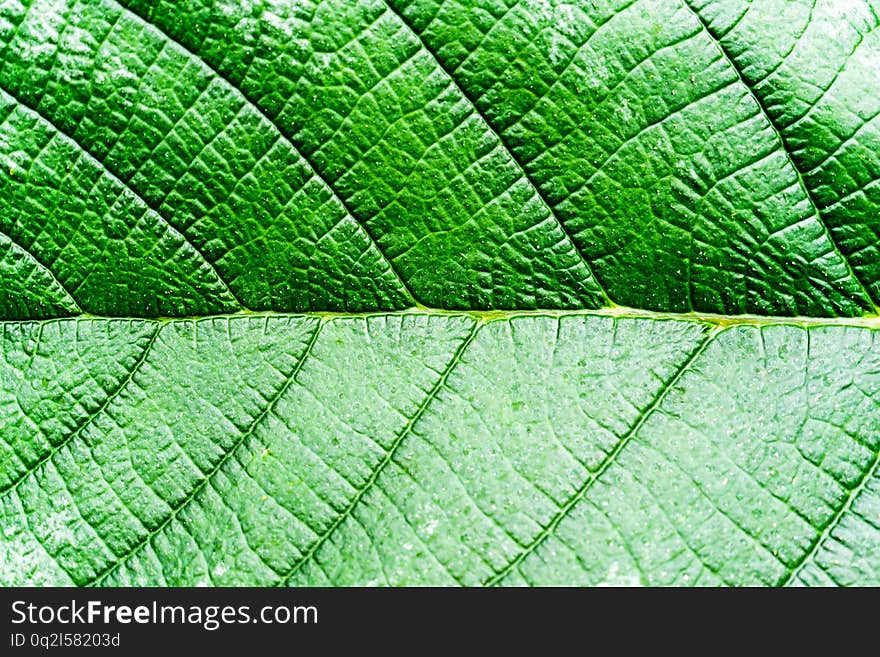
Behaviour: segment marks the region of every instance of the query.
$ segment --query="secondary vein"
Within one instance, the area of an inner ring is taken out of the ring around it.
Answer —
[[[402,23],[416,36],[424,49],[430,55],[437,65],[446,75],[483,121],[504,149],[523,177],[535,191],[536,194],[550,215],[559,226],[566,238],[594,281],[606,305],[610,305],[612,302],[607,292],[584,255],[575,242],[573,237],[556,213],[539,186],[531,177],[505,140],[502,134],[496,130],[493,124],[480,110],[475,100],[459,82],[452,71],[448,69],[440,58],[428,46],[413,26],[385,0],[383,1],[389,11],[399,18]]]
[[[871,465],[866,469],[857,485],[851,489],[844,502],[828,524],[802,556],[794,565],[782,581],[779,586],[784,587],[793,582],[806,565],[816,556],[821,548],[851,508],[853,504],[867,484],[873,477],[880,466],[880,448]]]
[[[180,231],[156,208],[152,207],[140,193],[133,187],[114,173],[102,160],[98,158],[36,107],[24,102],[13,93],[9,88],[3,87],[2,92],[15,102],[35,115],[54,130],[57,134],[62,136],[68,140],[84,153],[89,159],[97,164],[105,175],[135,196],[147,211],[152,213],[169,229],[179,236],[184,243],[188,245],[199,258],[208,268],[231,299],[242,309],[247,309],[246,305],[236,296],[214,265],[200,249],[184,234]]]
[[[154,530],[150,531],[136,543],[123,555],[110,564],[101,572],[96,575],[88,584],[93,585],[104,580],[141,549],[175,519],[181,510],[190,504],[205,487],[210,484],[213,478],[244,442],[251,435],[289,389],[311,353],[321,331],[322,324],[317,323],[302,354],[290,374],[279,389],[269,400],[261,412],[256,415],[248,428],[236,440],[205,476],[200,483],[195,486],[191,492],[180,500],[166,517]]]
[[[259,115],[272,125],[315,175],[331,193],[340,204],[348,216],[352,217],[357,225],[387,264],[390,272],[394,275],[402,289],[414,304],[417,300],[413,292],[403,277],[397,270],[393,262],[381,249],[376,238],[367,226],[349,206],[347,202],[315,165],[312,159],[306,156],[295,144],[292,136],[272,117],[267,114],[258,103],[249,96],[243,89],[236,85],[207,59],[192,50],[161,27],[129,7],[120,0],[112,0],[123,10],[157,31],[165,38],[181,49],[188,55],[202,64],[218,78],[226,83],[242,97]]]
[[[71,292],[51,269],[42,260],[7,233],[0,231],[0,238],[6,238],[11,246],[15,247],[31,258],[41,271],[45,271],[52,281],[54,281],[74,306],[75,312],[81,313],[82,309],[77,301]]]
[[[652,414],[657,410],[670,390],[674,387],[684,374],[695,362],[721,329],[717,328],[708,332],[703,339],[685,359],[677,370],[660,389],[652,401],[640,415],[630,429],[622,436],[613,449],[602,461],[595,472],[588,477],[574,494],[570,496],[548,523],[529,544],[504,566],[483,583],[487,586],[493,586],[501,581],[541,545],[555,530],[576,504],[580,501],[607,470]]]
[[[479,331],[481,324],[475,321],[472,329],[455,351],[446,367],[415,413],[395,439],[380,462],[375,467],[370,476],[348,505],[335,519],[330,525],[313,543],[306,552],[288,572],[284,574],[278,582],[278,587],[286,584],[304,565],[312,560],[319,549],[333,534],[345,519],[352,516],[354,510],[363,498],[366,492],[371,489],[380,475],[391,461],[403,442],[439,392],[445,384],[450,374],[457,365]]]
[[[13,483],[0,491],[0,495],[15,491],[21,483],[35,472],[65,446],[77,437],[107,409],[111,402],[121,394],[132,382],[136,374],[146,361],[161,330],[161,324],[157,324],[146,345],[128,374],[106,398],[97,410],[89,416],[83,423],[51,449]]]
[[[812,209],[815,217],[833,250],[843,263],[850,277],[860,286],[863,297],[864,307],[871,308],[875,306],[875,300],[870,293],[865,283],[859,278],[848,259],[844,256],[822,216],[817,203],[803,176],[802,172],[795,162],[787,147],[781,130],[753,89],[746,80],[730,54],[723,44],[720,38],[716,37],[698,12],[693,8],[688,0],[681,0],[682,5],[694,16],[701,28],[715,45],[737,76],[742,85],[754,101],[762,115],[773,131],[783,154],[795,173],[798,185],[802,190]]]

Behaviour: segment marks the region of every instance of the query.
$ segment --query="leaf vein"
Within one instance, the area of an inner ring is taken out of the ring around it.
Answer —
[[[25,472],[21,474],[15,482],[0,490],[0,494],[15,491],[24,480],[35,473],[38,469],[48,461],[62,448],[78,436],[98,417],[108,408],[109,404],[125,390],[146,361],[151,350],[161,330],[161,325],[157,324],[156,328],[128,375],[120,383],[106,398],[99,408],[92,414],[77,428],[53,447],[31,467]]]
[[[872,464],[866,469],[857,485],[850,490],[844,502],[823,530],[811,545],[809,549],[805,550],[802,556],[794,565],[782,581],[777,585],[784,587],[791,584],[810,561],[816,557],[822,547],[850,510],[855,501],[880,468],[880,450],[879,448]]]
[[[2,87],[2,91],[21,106],[26,108],[36,115],[59,134],[65,136],[71,143],[75,145],[93,161],[99,165],[104,173],[111,179],[136,197],[148,211],[153,213],[171,232],[180,237],[183,242],[188,245],[199,258],[207,267],[221,285],[226,293],[243,309],[247,309],[246,305],[232,292],[227,283],[217,270],[215,266],[199,248],[184,234],[173,226],[169,221],[158,209],[153,207],[139,192],[109,169],[105,163],[94,155],[80,143],[36,107],[21,100],[8,87]]]
[[[844,256],[822,216],[818,204],[811,191],[807,185],[802,172],[796,164],[786,144],[780,128],[770,115],[764,105],[759,99],[751,85],[747,83],[741,71],[720,39],[715,36],[701,16],[692,6],[689,0],[680,0],[682,4],[695,18],[702,29],[719,50],[739,79],[742,84],[758,107],[761,113],[775,134],[781,150],[794,172],[799,186],[802,190],[812,209],[818,223],[832,247],[835,254],[840,258],[852,280],[858,284],[869,308],[875,304],[875,300],[870,293],[865,283],[857,275],[848,259]]]
[[[647,419],[658,408],[669,392],[705,350],[721,329],[714,329],[706,335],[683,362],[677,370],[659,390],[652,401],[635,421],[631,428],[624,434],[598,467],[568,499],[533,540],[506,565],[483,583],[488,586],[496,585],[518,566],[525,558],[536,550],[556,529],[560,523],[606,471],[641,428]]]
[[[606,304],[610,305],[611,301],[604,286],[595,273],[584,255],[575,242],[571,234],[550,204],[544,193],[524,168],[503,137],[494,127],[479,109],[474,99],[464,88],[453,74],[429,47],[412,25],[385,0],[386,5],[417,38],[427,53],[433,58],[437,65],[448,77],[462,96],[466,99],[473,109],[475,114],[480,117],[515,165],[523,177],[535,191],[542,204],[558,225],[574,251],[578,256],[599,289]]]
[[[40,270],[45,271],[51,279],[57,283],[60,288],[67,296],[70,301],[74,305],[77,312],[82,313],[82,309],[77,301],[71,292],[51,269],[45,264],[32,252],[21,244],[6,232],[0,232],[0,237],[4,237],[13,245],[19,249],[25,254],[30,257]]]
[[[352,515],[354,510],[363,498],[366,492],[374,486],[379,476],[392,460],[404,440],[411,432],[417,422],[446,383],[450,374],[457,365],[479,331],[480,324],[475,322],[469,334],[458,346],[440,377],[428,393],[415,413],[387,450],[385,455],[375,467],[370,476],[348,505],[308,549],[301,559],[279,580],[278,587],[286,584],[296,572],[313,559],[319,549],[334,533],[344,520]]]
[[[223,81],[236,92],[264,118],[269,124],[273,126],[290,146],[303,160],[308,166],[310,170],[334,196],[348,215],[355,219],[358,227],[364,234],[388,266],[388,270],[393,274],[403,290],[412,301],[416,302],[416,296],[392,262],[380,247],[376,238],[367,227],[352,210],[346,201],[315,165],[312,159],[296,146],[291,135],[274,119],[265,112],[262,107],[204,57],[194,52],[184,44],[153,22],[148,20],[143,16],[119,0],[112,0],[120,7],[145,25],[150,27],[181,49],[186,54],[198,61],[219,79]]]
[[[180,511],[189,505],[196,497],[212,480],[220,470],[235,454],[238,449],[268,415],[294,382],[304,363],[308,359],[321,331],[321,324],[317,324],[302,354],[286,380],[275,394],[270,398],[269,402],[261,412],[257,414],[247,430],[240,436],[189,494],[184,497],[172,507],[171,511],[161,523],[136,543],[132,547],[126,554],[122,555],[88,583],[92,585],[105,580],[113,572],[146,545],[177,517]]]

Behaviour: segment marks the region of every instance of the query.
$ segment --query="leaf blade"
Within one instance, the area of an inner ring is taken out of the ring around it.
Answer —
[[[872,504],[878,447],[872,431],[878,394],[875,331],[851,326],[737,325],[707,337],[707,325],[693,321],[611,318],[597,315],[522,316],[476,325],[463,315],[417,314],[328,321],[318,340],[314,322],[280,316],[165,323],[136,389],[105,403],[106,410],[93,420],[100,431],[82,431],[37,467],[24,483],[2,493],[3,508],[19,510],[4,527],[32,527],[9,545],[32,545],[36,540],[81,584],[110,564],[102,583],[121,584],[278,583],[291,568],[291,584],[474,583],[504,573],[499,583],[782,583],[802,563],[804,581],[816,581],[820,563],[838,578],[864,579],[879,535],[863,525]],[[216,425],[216,401],[180,417],[181,404],[161,402],[162,394],[222,400],[217,372],[231,368],[202,356],[206,350],[227,350],[227,353],[252,354],[266,345],[290,344],[290,331],[310,326],[314,347],[301,359],[274,371],[275,408],[270,422],[236,441],[223,428],[233,419],[243,432],[255,411],[225,411],[229,419],[204,436],[195,427]],[[159,467],[152,456],[137,466],[160,494],[131,490],[131,476],[120,477],[127,453],[148,456],[137,447],[146,435],[175,436],[161,441],[179,455]],[[844,568],[826,562],[845,536],[862,552]],[[435,343],[430,369],[415,370],[399,358]],[[388,424],[387,390],[407,399],[395,424]],[[29,333],[8,333],[4,354],[25,349]],[[80,325],[127,324],[119,320],[64,320],[62,332]],[[673,568],[660,557],[671,544],[684,549]],[[278,392],[283,373],[298,363],[289,390]],[[194,554],[195,562],[175,571],[175,554]],[[65,354],[64,341],[45,343],[45,353]],[[292,489],[282,483],[298,471],[304,479]],[[228,547],[218,551],[210,537],[226,536]],[[55,565],[42,564],[34,578],[49,576]],[[389,383],[384,394],[372,384],[378,377]],[[121,430],[129,436],[128,449],[114,437]],[[190,367],[197,366],[215,374],[195,377]],[[428,388],[412,387],[417,370]],[[74,532],[57,532],[60,517]],[[103,508],[118,508],[109,524]],[[228,353],[230,335],[240,346]]]
[[[873,0],[750,3],[739,0],[614,0],[607,2],[408,0],[249,3],[34,0],[0,7],[0,559],[3,585],[724,584],[753,586],[875,583],[879,552],[877,411],[880,392],[876,310],[877,104],[873,86],[880,9]]]

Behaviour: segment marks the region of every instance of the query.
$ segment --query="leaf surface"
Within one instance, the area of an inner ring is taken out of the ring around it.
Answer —
[[[3,412],[2,555],[4,584],[337,584],[688,584],[875,583],[880,534],[876,527],[880,360],[875,331],[862,326],[736,325],[724,329],[698,321],[574,314],[521,316],[485,322],[464,315],[400,314],[323,320],[302,316],[257,316],[162,322],[89,319],[6,325],[2,343]]]
[[[606,0],[392,0],[261,1],[16,0],[0,8],[0,585],[128,585],[601,584],[880,585],[880,355],[876,309],[880,295],[879,14],[877,0]]]

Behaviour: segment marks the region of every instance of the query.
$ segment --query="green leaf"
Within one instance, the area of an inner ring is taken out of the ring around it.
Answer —
[[[880,292],[880,96],[877,92],[880,6],[876,0],[503,0],[265,0],[251,1],[20,0],[0,8],[0,585],[724,584],[880,585],[880,350],[876,346]]]
[[[286,311],[399,309],[419,303],[440,308],[594,308],[607,303],[659,310],[823,316],[863,314],[879,298],[877,97],[874,81],[877,13],[869,1],[764,2],[760,9],[736,0],[685,3],[680,0],[565,4],[533,0],[483,7],[483,3],[385,0],[250,3],[36,0],[5,6],[0,32],[1,231],[46,267],[84,311],[103,315],[179,316],[248,309]],[[2,308],[8,318],[55,316],[72,303],[40,296]],[[22,261],[17,290],[38,264]],[[828,32],[842,34],[828,54]]]
[[[519,316],[489,321],[456,314],[411,313],[330,319],[278,315],[169,321],[81,319],[5,325],[1,354],[3,429],[0,560],[2,584],[194,585],[285,584],[827,584],[878,584],[880,553],[877,408],[880,403],[880,351],[875,330],[866,327],[738,323],[726,328],[698,321],[575,314]]]

